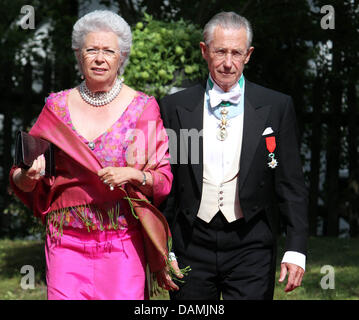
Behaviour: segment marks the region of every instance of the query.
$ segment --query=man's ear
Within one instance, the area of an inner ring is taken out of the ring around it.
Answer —
[[[207,62],[208,54],[208,49],[207,45],[203,42],[200,42],[200,47],[203,59],[204,58]]]
[[[246,58],[244,62],[244,64],[247,64],[249,62],[251,55],[254,50],[254,47],[250,47],[247,52],[247,54]]]

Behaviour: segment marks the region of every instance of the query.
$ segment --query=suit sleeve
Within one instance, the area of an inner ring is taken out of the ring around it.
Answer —
[[[308,194],[304,179],[301,162],[299,148],[299,140],[298,129],[296,123],[296,118],[292,99],[288,97],[281,121],[278,137],[278,143],[279,147],[276,155],[279,161],[278,170],[275,170],[275,187],[278,198],[279,208],[285,223],[286,229],[286,251],[294,251],[306,254],[308,231],[307,211],[308,205]]]

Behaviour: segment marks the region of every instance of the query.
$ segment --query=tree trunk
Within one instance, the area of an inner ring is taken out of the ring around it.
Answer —
[[[10,201],[10,196],[8,190],[9,180],[9,172],[13,162],[11,151],[12,143],[13,142],[12,135],[12,122],[13,116],[12,107],[8,107],[5,102],[6,109],[4,107],[3,116],[4,116],[3,123],[3,145],[2,152],[3,150],[2,161],[1,166],[3,170],[2,180],[0,184],[0,192],[2,196],[2,200],[0,203],[0,237],[2,236],[2,232],[6,232],[8,227],[9,219],[9,215],[4,215],[3,212],[8,205]]]
[[[359,158],[358,149],[358,136],[359,132],[357,126],[358,107],[357,102],[356,86],[356,82],[354,79],[350,79],[348,86],[348,112],[349,116],[348,127],[348,146],[349,168],[349,199],[350,205],[348,221],[350,225],[350,235],[353,237],[358,235],[359,231],[359,223],[358,225],[359,217],[359,175],[358,156]]]
[[[342,95],[343,89],[342,80],[340,76],[341,64],[341,50],[333,40],[333,49],[332,70],[331,77],[329,81],[330,105],[330,119],[328,123],[327,144],[327,155],[326,159],[327,163],[326,182],[327,187],[326,191],[327,207],[327,236],[338,236],[339,228],[339,210],[340,206],[339,189],[339,172],[340,164],[341,142],[341,134],[340,125],[337,119],[340,117],[342,108]]]
[[[315,236],[317,235],[317,224],[318,210],[319,188],[320,162],[321,140],[322,131],[321,126],[321,118],[320,116],[322,111],[323,97],[323,79],[318,77],[315,81],[313,87],[313,102],[312,125],[312,133],[310,143],[311,156],[310,165],[309,179],[310,183],[309,192],[309,231],[310,235]]]

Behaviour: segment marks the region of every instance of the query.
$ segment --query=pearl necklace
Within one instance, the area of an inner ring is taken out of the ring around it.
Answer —
[[[107,92],[94,93],[89,90],[84,80],[79,86],[79,92],[83,100],[89,104],[96,107],[100,107],[110,103],[112,101],[117,97],[120,92],[122,87],[123,79],[121,78],[121,79],[117,78],[115,83],[113,87]]]

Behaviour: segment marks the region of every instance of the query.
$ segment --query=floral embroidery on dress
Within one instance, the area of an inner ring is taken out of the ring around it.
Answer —
[[[111,166],[123,167],[127,165],[126,160],[126,152],[132,136],[131,132],[135,129],[137,121],[141,114],[150,97],[139,91],[115,123],[96,139],[92,141],[95,147],[92,150],[100,161],[104,167]],[[101,213],[90,206],[80,206],[62,209],[51,212],[48,216],[48,222],[52,225],[53,229],[61,230],[63,226],[77,228],[87,228],[88,231],[95,230],[110,230],[123,229],[128,226],[124,213],[120,212],[122,208],[120,202],[114,204],[113,209]],[[85,144],[90,143],[77,132],[72,122],[67,103],[67,98],[71,89],[55,93],[51,93],[46,100],[47,106],[66,124],[74,131]]]

